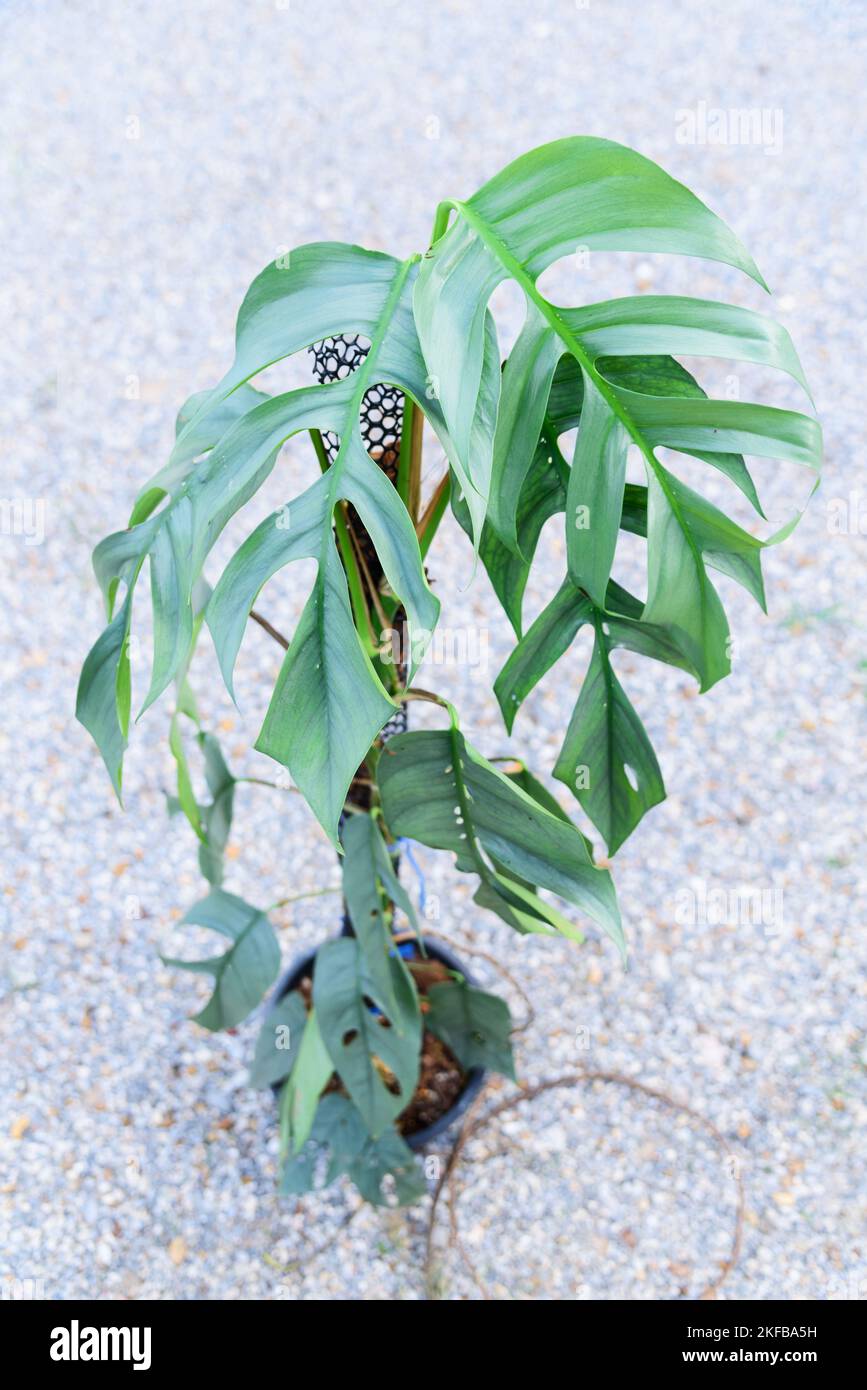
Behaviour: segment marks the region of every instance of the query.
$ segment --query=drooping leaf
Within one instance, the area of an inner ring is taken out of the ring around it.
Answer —
[[[591,660],[553,774],[570,787],[604,837],[610,854],[615,852],[651,807],[664,799],[665,791],[658,763],[642,724],[611,668],[609,643],[599,622]]]
[[[297,1060],[299,1049],[307,1018],[307,1011],[301,994],[296,990],[291,990],[268,1012],[257,1039],[254,1058],[249,1071],[249,1084],[255,1089],[265,1089],[275,1085],[288,1076]]]
[[[506,546],[497,534],[489,519],[485,524],[479,549],[479,555],[498,598],[511,623],[517,637],[522,634],[522,604],[524,592],[539,538],[546,521],[557,512],[565,510],[567,467],[555,443],[543,438],[538,445],[535,458],[521,490],[516,519],[518,553]],[[452,490],[451,509],[468,536],[472,536],[470,515],[465,503]]]
[[[361,1152],[348,1167],[348,1174],[364,1198],[375,1205],[390,1205],[390,1195],[383,1185],[389,1176],[393,1182],[395,1200],[398,1205],[408,1205],[425,1195],[426,1186],[419,1161],[406,1143],[394,1129],[390,1127],[377,1139],[369,1138]]]
[[[515,1081],[514,1059],[510,1039],[512,1024],[509,1009],[504,1000],[463,982],[438,984],[428,991],[427,998],[429,1009],[425,1017],[426,1027],[451,1048],[464,1068],[484,1067],[500,1073]]]
[[[494,687],[507,728],[511,731],[519,706],[542,677],[567,650],[576,631],[585,623],[595,626],[593,654],[553,773],[568,786],[604,837],[612,855],[647,811],[665,797],[657,760],[641,723],[610,665],[610,652],[619,646],[694,673],[689,643],[676,627],[651,623],[642,618],[643,605],[613,581],[608,584],[605,608],[598,607],[567,578],[557,594],[520,641],[496,679]]]
[[[556,595],[542,611],[514,649],[495,681],[494,688],[507,730],[511,732],[520,705],[545,674],[570,647],[576,634],[583,625],[593,619],[593,605],[589,597],[579,592],[568,577]]]
[[[419,1163],[405,1142],[393,1128],[389,1128],[377,1139],[370,1138],[358,1111],[351,1101],[337,1093],[328,1093],[319,1103],[310,1137],[302,1152],[289,1160],[284,1167],[280,1188],[284,1195],[300,1195],[315,1189],[318,1177],[324,1186],[346,1173],[355,1184],[364,1198],[376,1205],[386,1205],[391,1197],[384,1185],[386,1178],[392,1178],[394,1195],[398,1204],[407,1204],[424,1195],[426,1188]]]
[[[214,978],[214,993],[204,1008],[193,1019],[211,1031],[238,1026],[256,1006],[276,977],[280,959],[279,947],[267,916],[238,897],[215,887],[207,897],[192,907],[181,921],[180,925],[199,925],[212,929],[230,940],[232,944],[223,955],[191,962],[162,956],[165,964],[193,972],[211,974]]]
[[[394,993],[394,975],[388,958],[393,951],[391,920],[391,902],[398,901],[417,930],[414,907],[398,880],[376,821],[368,814],[354,814],[348,818],[342,832],[342,843],[345,851],[343,863],[343,892],[352,927],[364,958],[365,966],[376,985],[387,1015],[397,1028],[401,1026],[400,1004]]]
[[[184,746],[181,720],[184,715],[198,725],[198,715],[188,687],[184,685],[170,725],[169,744],[177,766],[177,796],[170,804],[170,809],[182,811],[198,837],[199,843],[198,855],[201,872],[208,882],[216,887],[221,886],[223,877],[223,858],[232,823],[236,780],[226,764],[218,741],[215,736],[200,729],[196,735],[196,744],[204,756],[205,779],[211,798],[209,802],[199,803],[194,792],[189,764]]]
[[[607,932],[622,951],[625,942],[609,873],[594,867],[583,837],[575,827],[550,812],[485,760],[454,727],[450,731],[403,734],[390,739],[378,763],[377,776],[385,819],[392,832],[455,854],[458,870],[478,873],[488,888],[522,912],[532,912],[539,920],[562,931],[563,914],[547,912],[547,902],[533,894],[517,894],[501,872],[555,893],[581,910]],[[581,937],[574,927],[570,934]]]
[[[287,1152],[290,1146],[295,1153],[299,1153],[310,1135],[323,1089],[333,1074],[333,1064],[324,1043],[319,1025],[316,1009],[312,1008],[307,1014],[294,1063],[281,1095],[281,1138],[283,1150]]]
[[[90,733],[101,753],[117,796],[121,797],[123,756],[127,745],[130,705],[130,671],[128,646],[132,604],[130,595],[94,644],[83,665],[76,699],[76,718]]]
[[[211,802],[199,808],[202,828],[202,841],[199,847],[199,863],[204,877],[215,886],[221,885],[223,874],[223,856],[230,832],[232,821],[236,780],[227,767],[218,741],[214,735],[203,732],[198,735],[197,741],[204,754],[206,780],[211,796]]]
[[[418,1078],[421,1019],[414,983],[399,956],[388,957],[392,997],[398,1002],[393,1016],[388,1014],[386,1001],[371,974],[357,940],[347,937],[325,943],[319,950],[315,966],[313,997],[323,1041],[334,1067],[358,1109],[372,1137],[377,1139],[411,1099]],[[394,1078],[394,1090],[383,1075],[382,1067]]]

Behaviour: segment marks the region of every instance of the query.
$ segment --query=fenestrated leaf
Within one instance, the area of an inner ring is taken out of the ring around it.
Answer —
[[[269,399],[267,394],[245,385],[226,398],[214,400],[213,390],[195,392],[181,408],[176,419],[176,437],[185,432],[183,445],[175,448],[171,462],[159,470],[140,491],[128,523],[133,526],[147,518],[166,496],[174,493],[196,465],[201,456],[211,450],[236,422],[251,409]],[[186,429],[194,418],[197,422],[194,428]]]
[[[821,437],[816,422],[807,416],[752,404],[696,398],[617,380],[619,361],[670,357],[672,351],[705,351],[778,368],[804,380],[786,331],[749,311],[667,296],[657,304],[648,296],[572,309],[552,305],[539,291],[536,278],[553,260],[578,246],[589,248],[662,250],[729,262],[763,282],[742,245],[699,200],[647,159],[613,143],[584,137],[555,142],[517,160],[466,202],[450,202],[457,216],[423,262],[413,300],[420,339],[431,372],[439,378],[442,410],[456,438],[461,438],[473,413],[481,362],[482,326],[489,296],[496,285],[510,279],[524,291],[527,307],[525,326],[504,373],[494,441],[491,520],[505,546],[518,550],[516,513],[538,441],[539,395],[552,395],[560,356],[569,355],[583,376],[582,397],[591,387],[590,411],[581,422],[566,502],[569,572],[601,608],[616,541],[617,498],[621,496],[627,442],[636,444],[644,457],[652,499],[648,542],[651,583],[646,615],[648,621],[676,623],[682,632],[704,690],[728,671],[727,628],[717,596],[706,577],[701,547],[653,450],[659,444],[707,458],[728,473],[751,496],[754,492],[740,453],[749,451],[818,467]],[[573,524],[585,491],[595,505],[597,524],[582,534]],[[677,593],[659,592],[674,583]]]
[[[671,356],[599,357],[596,362],[597,371],[614,387],[643,395],[707,400],[707,394],[690,372]],[[555,435],[578,427],[583,400],[584,370],[567,352],[561,359],[553,380],[545,427]],[[681,449],[725,474],[747,498],[760,517],[764,515],[755,485],[742,455],[717,449],[712,451],[694,447]]]
[[[508,1005],[501,999],[461,981],[436,985],[427,992],[429,1008],[425,1018],[427,1028],[445,1042],[465,1068],[484,1067],[515,1079],[514,1061],[510,1039],[512,1024]]]
[[[385,999],[367,967],[358,941],[348,937],[328,942],[318,951],[314,975],[313,997],[323,1041],[333,1064],[374,1139],[378,1138],[411,1099],[418,1078],[421,1019],[415,987],[400,957],[388,957],[392,997],[398,1002],[394,1016],[387,1013]],[[377,1058],[393,1076],[398,1090],[390,1090],[377,1065]],[[369,1000],[383,1016],[371,1010]]]
[[[256,1089],[265,1089],[275,1085],[288,1076],[297,1059],[302,1037],[307,1019],[307,1010],[299,990],[291,990],[268,1012],[257,1039],[254,1058],[249,1071],[249,1084]]]
[[[567,328],[559,312],[537,292],[535,281],[543,269],[579,246],[602,249],[660,251],[708,257],[738,266],[763,283],[750,257],[725,225],[685,188],[636,152],[604,140],[581,136],[548,144],[516,160],[465,202],[450,201],[458,215],[422,263],[414,296],[415,315],[425,359],[437,383],[444,416],[459,447],[467,439],[475,416],[483,365],[486,305],[495,286],[507,278],[523,287],[528,301],[528,320],[518,353],[517,369],[504,384],[497,428],[501,436],[495,447],[494,493],[499,493],[503,467],[523,478],[538,436],[523,439],[523,413],[513,396],[535,410],[535,393],[526,383],[534,377],[537,390],[554,370],[558,348],[545,345],[548,333],[560,338],[571,351],[578,330]],[[507,544],[511,543],[508,523],[494,522]],[[507,489],[516,506],[521,486]],[[587,350],[585,365],[600,354]]]
[[[281,1180],[281,1191],[285,1195],[300,1195],[314,1189],[317,1177],[323,1178],[323,1185],[331,1182],[347,1170],[352,1161],[358,1157],[368,1140],[367,1132],[356,1109],[348,1099],[338,1093],[332,1092],[321,1097],[314,1105],[314,1113],[301,1151],[286,1159]]]
[[[194,1016],[195,1021],[212,1031],[238,1026],[256,1006],[276,976],[280,960],[279,947],[267,916],[238,897],[215,887],[207,897],[192,907],[181,921],[180,925],[199,925],[212,929],[233,942],[224,955],[192,962],[162,956],[165,964],[193,972],[213,975],[215,984],[213,995],[201,1012]]]
[[[610,665],[609,644],[599,619],[591,661],[554,770],[554,776],[565,783],[574,793],[605,839],[610,855],[615,852],[650,808],[664,799],[665,791],[660,769],[645,730]]]
[[[149,483],[134,513],[135,526],[109,539],[94,558],[110,598],[124,566],[133,584],[145,558],[150,560],[155,655],[145,709],[183,667],[194,635],[190,593],[209,551],[230,518],[249,500],[268,476],[285,441],[299,431],[315,429],[337,433],[341,448],[320,484],[259,528],[225,578],[211,611],[223,669],[230,675],[242,627],[259,587],[286,561],[303,555],[319,562],[302,644],[304,661],[290,651],[283,687],[290,675],[298,697],[285,703],[281,686],[260,746],[287,763],[299,788],[310,798],[327,760],[330,774],[315,806],[335,844],[337,820],[346,790],[362,756],[393,709],[364,652],[352,671],[358,683],[354,728],[330,750],[324,742],[334,725],[334,648],[321,624],[326,605],[347,643],[351,616],[343,585],[333,577],[333,515],[339,503],[350,501],[376,544],[387,582],[408,616],[412,652],[419,661],[440,609],[427,584],[415,530],[397,492],[364,449],[358,417],[367,389],[380,382],[395,382],[423,408],[443,441],[453,467],[468,488],[479,527],[486,503],[495,395],[493,384],[482,392],[477,435],[488,452],[488,463],[474,452],[458,455],[446,429],[415,334],[410,301],[418,257],[404,262],[356,247],[322,244],[294,252],[287,267],[270,266],[252,286],[239,315],[236,362],[225,379],[190,407],[168,465]],[[249,376],[282,357],[337,331],[353,331],[369,337],[371,348],[358,370],[347,379],[267,398],[247,385]],[[311,712],[317,689],[328,692],[331,711],[318,728],[318,746],[311,750],[297,719],[287,732],[275,725],[297,710]],[[493,330],[489,328],[489,377],[500,385]],[[345,663],[352,666],[352,646],[362,647],[353,632]]]
[[[494,683],[506,726],[510,731],[521,702],[568,648],[575,631],[586,622],[595,625],[594,652],[553,774],[569,786],[605,839],[612,854],[646,812],[664,796],[657,761],[642,726],[609,664],[610,651],[620,646],[695,674],[688,644],[678,629],[644,621],[642,603],[613,581],[607,587],[605,608],[598,607],[567,578],[554,598],[518,644]]]
[[[407,836],[429,846],[454,852],[459,870],[478,873],[490,890],[509,901],[510,884],[498,870],[555,893],[581,910],[605,930],[623,951],[624,940],[613,887],[608,873],[593,866],[584,838],[576,828],[550,812],[498,771],[467,743],[458,729],[404,734],[391,738],[378,763],[377,776],[385,819],[393,833]],[[537,918],[559,928],[563,914],[547,914],[545,901],[532,895]],[[513,907],[525,912],[531,910],[526,894],[514,895]]]

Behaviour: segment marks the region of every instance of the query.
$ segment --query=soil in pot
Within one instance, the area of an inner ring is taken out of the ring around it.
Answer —
[[[452,1109],[467,1086],[468,1074],[447,1045],[433,1034],[425,1030],[423,1034],[418,1083],[410,1103],[398,1117],[396,1127],[403,1137],[408,1140],[434,1125]],[[414,978],[419,995],[422,1014],[426,1011],[425,995],[434,985],[450,981],[453,977],[448,967],[440,960],[421,956],[414,944],[403,943],[401,953]],[[305,976],[297,986],[309,1010],[311,1005],[312,981],[311,976]],[[334,1074],[325,1090],[346,1094],[339,1078]],[[383,1065],[382,1072],[386,1085],[391,1086],[393,1079]]]

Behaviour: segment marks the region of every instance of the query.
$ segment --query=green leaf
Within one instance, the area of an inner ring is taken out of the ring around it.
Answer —
[[[514,1061],[510,1039],[512,1024],[508,1005],[501,999],[463,982],[437,984],[427,994],[429,1009],[425,1017],[426,1027],[450,1047],[464,1068],[481,1067],[496,1071],[515,1081]]]
[[[322,1096],[314,1106],[314,1114],[301,1150],[285,1160],[281,1183],[281,1192],[285,1195],[301,1195],[315,1189],[318,1175],[324,1177],[326,1185],[345,1172],[353,1160],[359,1156],[369,1137],[355,1108],[346,1098],[335,1092]]]
[[[328,835],[336,841],[338,821],[351,780],[373,740],[395,708],[381,687],[353,626],[345,575],[333,544],[324,554],[318,578],[280,672],[264,722],[254,747],[286,766]]]
[[[199,808],[202,832],[202,842],[199,848],[199,864],[204,877],[215,886],[219,886],[223,876],[223,856],[229,836],[233,816],[235,779],[225,763],[219,743],[215,736],[203,732],[198,735],[198,743],[204,754],[206,779],[212,802]]]
[[[425,1195],[427,1189],[419,1161],[406,1143],[394,1129],[388,1129],[377,1139],[368,1139],[362,1151],[346,1170],[364,1199],[375,1205],[390,1205],[390,1199],[383,1186],[386,1177],[392,1177],[397,1205],[408,1205]]]
[[[281,1136],[283,1149],[288,1151],[289,1145],[297,1154],[303,1147],[312,1131],[321,1093],[333,1074],[334,1066],[323,1041],[316,1010],[312,1008],[307,1014],[293,1067],[281,1096]]]
[[[610,854],[614,854],[649,809],[664,799],[665,791],[659,766],[645,730],[610,666],[609,642],[598,619],[596,638],[588,671],[554,769],[554,776],[569,786],[604,837]]]
[[[578,630],[593,617],[593,604],[587,596],[579,593],[571,580],[567,578],[551,601],[542,611],[513,651],[495,681],[494,688],[507,730],[511,732],[519,706],[539,681],[569,648]]]
[[[452,851],[459,870],[478,873],[490,890],[510,901],[510,886],[503,873],[555,893],[587,914],[624,950],[624,939],[611,878],[606,871],[594,868],[583,836],[575,827],[549,811],[492,766],[453,727],[451,731],[404,734],[390,739],[376,771],[384,816],[393,834],[405,835],[433,848]],[[513,893],[515,910],[528,910],[527,894]],[[536,908],[541,915],[548,904],[536,898]],[[565,921],[557,914],[553,926]]]
[[[268,395],[249,386],[243,386],[223,400],[212,390],[198,392],[191,396],[178,413],[176,424],[176,438],[185,431],[183,445],[176,445],[171,462],[157,472],[140,491],[130,518],[131,527],[148,517],[165,496],[174,494],[204,454],[210,451],[239,419],[251,409],[269,399]],[[195,418],[195,427],[187,428]]]
[[[566,547],[569,573],[576,587],[583,588],[597,605],[603,606],[619,534],[626,474],[628,435],[626,429],[613,413],[592,381],[586,377],[581,420],[566,496]]]
[[[342,832],[343,858],[343,892],[352,927],[364,958],[365,965],[379,992],[387,1016],[401,1027],[400,1005],[395,995],[390,956],[394,949],[392,938],[392,902],[398,901],[418,932],[414,908],[398,880],[380,831],[372,816],[357,813],[348,818]]]
[[[595,625],[594,650],[554,773],[574,794],[605,838],[609,853],[614,853],[645,813],[663,798],[664,790],[656,759],[643,727],[610,666],[610,651],[621,646],[694,673],[688,642],[676,628],[649,623],[642,619],[643,605],[613,581],[608,584],[605,608],[596,606],[566,578],[559,592],[517,645],[496,680],[494,686],[507,728],[511,731],[518,708],[536,684],[568,648],[577,629],[586,622]]]
[[[637,445],[643,455],[652,496],[648,540],[651,585],[645,618],[679,627],[704,690],[728,671],[727,628],[719,601],[706,576],[701,542],[653,450],[659,444],[709,459],[757,501],[741,455],[744,451],[818,467],[821,437],[816,421],[804,415],[741,402],[709,400],[687,384],[682,389],[668,362],[672,351],[708,352],[776,367],[803,381],[801,369],[785,331],[757,314],[709,301],[640,297],[571,309],[552,305],[536,287],[539,272],[575,247],[675,252],[729,262],[762,281],[739,241],[687,190],[642,156],[610,142],[585,137],[555,142],[517,160],[466,202],[451,202],[457,216],[423,262],[413,300],[419,336],[430,371],[439,379],[442,410],[456,439],[461,439],[474,412],[481,367],[483,323],[491,291],[505,279],[521,287],[527,303],[525,326],[502,376],[502,393],[494,437],[490,519],[505,547],[518,551],[517,514],[541,433],[549,441],[582,417],[567,493],[567,552],[570,576],[602,608],[615,548],[628,442]],[[583,384],[571,406],[556,383],[561,356],[570,357]],[[553,430],[551,408],[540,426],[540,399],[555,397],[561,416]],[[647,366],[657,355],[663,376],[675,382],[662,395],[660,375]],[[580,507],[589,506],[591,525],[575,527]],[[640,365],[632,377],[624,366],[634,354]]]
[[[238,897],[215,887],[207,897],[192,907],[181,921],[181,925],[199,925],[212,929],[230,940],[233,944],[222,956],[192,962],[162,956],[165,964],[197,973],[207,973],[214,977],[215,985],[213,995],[203,1010],[193,1020],[212,1031],[238,1026],[256,1006],[276,977],[280,959],[279,947],[267,916]]]
[[[97,640],[84,662],[77,692],[76,717],[92,736],[103,758],[117,796],[121,798],[123,757],[127,743],[130,706],[130,678],[128,645],[131,614],[131,594],[116,615]]]
[[[255,1089],[267,1089],[285,1079],[292,1070],[298,1056],[301,1040],[307,1020],[307,1011],[301,994],[293,989],[286,994],[268,1013],[258,1035],[254,1057],[249,1074],[249,1084]]]
[[[521,935],[535,934],[551,936],[562,935],[578,943],[584,942],[584,935],[562,914],[549,903],[545,902],[523,882],[505,873],[497,872],[481,880],[472,900],[482,908],[493,912]]]
[[[398,1003],[394,1014],[388,1014],[386,1001],[370,972],[358,942],[349,937],[327,942],[317,953],[313,995],[322,1037],[334,1067],[363,1118],[371,1137],[377,1138],[409,1102],[418,1080],[421,1019],[413,983],[400,957],[388,957],[392,994]],[[377,1057],[393,1075],[400,1091],[396,1094],[389,1090],[375,1063]],[[382,1012],[382,1018],[370,1009],[368,999]]]
[[[286,440],[302,430],[334,431],[341,439],[337,456],[319,484],[258,528],[215,592],[209,620],[228,680],[244,623],[257,590],[284,562],[302,556],[318,560],[318,573],[295,651],[290,650],[259,747],[285,763],[336,845],[338,815],[360,758],[394,709],[355,633],[343,578],[334,576],[333,518],[338,503],[351,502],[376,544],[388,584],[408,615],[412,650],[419,661],[440,609],[427,583],[414,527],[394,487],[365,450],[358,418],[368,388],[392,381],[416,400],[438,431],[456,470],[474,492],[475,515],[484,515],[490,466],[482,458],[474,481],[475,455],[457,455],[443,420],[415,334],[410,303],[418,258],[400,262],[379,253],[327,243],[293,252],[287,267],[270,266],[252,286],[239,315],[236,363],[218,387],[206,394],[180,429],[169,465],[150,482],[134,514],[135,526],[104,541],[94,561],[110,599],[124,571],[133,585],[145,558],[149,558],[154,626],[154,658],[146,709],[185,665],[193,639],[192,591],[206,558],[225,525],[267,479]],[[345,379],[268,398],[246,386],[247,378],[283,356],[339,331],[362,333],[372,347],[357,371]],[[343,666],[357,687],[346,737],[327,744],[336,727],[334,712],[346,690],[334,691]],[[479,436],[489,453],[495,403],[490,390],[481,394]],[[312,741],[302,723],[324,689],[327,709]],[[340,661],[335,661],[336,642],[324,628],[326,611],[340,638]],[[488,329],[492,371],[499,377],[492,327]],[[237,392],[243,412],[227,404]],[[329,777],[319,786],[326,763]]]
[[[426,1188],[419,1163],[409,1148],[392,1127],[376,1140],[370,1138],[356,1108],[347,1098],[336,1093],[329,1093],[320,1100],[309,1139],[302,1152],[293,1157],[285,1164],[281,1182],[282,1195],[302,1195],[316,1188],[319,1177],[326,1186],[346,1173],[366,1200],[376,1205],[390,1204],[391,1199],[384,1187],[385,1178],[392,1177],[396,1201],[402,1205],[416,1200],[425,1194]]]
[[[479,555],[498,598],[512,625],[517,637],[522,633],[522,600],[539,537],[546,521],[557,512],[565,510],[566,488],[555,461],[562,465],[563,473],[568,477],[568,469],[556,446],[543,438],[539,443],[533,463],[521,490],[516,519],[517,553],[501,541],[490,521],[486,521],[479,549]],[[454,515],[468,536],[472,536],[470,516],[465,504],[452,489],[451,504]]]
[[[231,828],[236,780],[226,765],[216,736],[199,730],[195,739],[204,756],[206,783],[211,795],[211,801],[201,805],[196,799],[183,740],[181,717],[186,716],[199,725],[198,716],[189,686],[184,681],[170,726],[169,745],[177,766],[177,797],[171,808],[182,811],[199,839],[199,863],[202,874],[213,886],[220,887],[223,876],[223,856]]]

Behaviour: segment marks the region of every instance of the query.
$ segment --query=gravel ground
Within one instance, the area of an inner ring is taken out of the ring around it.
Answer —
[[[204,982],[163,968],[157,952],[180,945],[172,924],[200,892],[192,836],[166,824],[162,792],[172,778],[162,706],[135,729],[121,814],[93,747],[71,717],[78,668],[102,621],[88,556],[96,539],[121,524],[136,488],[167,454],[177,404],[219,376],[230,357],[234,312],[249,279],[282,248],[328,236],[404,253],[424,247],[437,199],[465,195],[521,150],[580,130],[630,142],[687,181],[737,228],[777,293],[776,311],[795,335],[826,431],[827,481],[793,540],[768,555],[769,619],[723,582],[737,647],[733,676],[699,701],[678,673],[627,658],[620,667],[659,752],[670,794],[617,856],[617,880],[632,951],[626,973],[608,944],[524,941],[478,916],[445,859],[421,854],[438,931],[495,953],[530,989],[537,1015],[517,1048],[523,1080],[584,1068],[627,1073],[716,1124],[733,1150],[727,1157],[696,1121],[620,1085],[585,1085],[530,1101],[473,1142],[458,1208],[463,1241],[480,1278],[497,1298],[672,1298],[695,1294],[721,1273],[731,1242],[739,1175],[745,1192],[742,1250],[718,1297],[823,1299],[867,1292],[862,1138],[865,1118],[864,823],[867,502],[860,499],[863,363],[852,286],[863,286],[865,10],[855,3],[567,3],[313,4],[311,0],[116,5],[73,2],[4,5],[0,88],[5,139],[0,202],[8,326],[2,338],[6,497],[38,505],[24,534],[0,535],[5,866],[0,1028],[5,1054],[0,1121],[0,1278],[33,1279],[46,1298],[420,1298],[425,1213],[363,1210],[343,1187],[294,1207],[276,1199],[273,1106],[243,1084],[256,1026],[212,1037],[188,1022]],[[567,664],[529,700],[508,746],[488,687],[510,644],[481,577],[467,594],[468,553],[452,528],[432,564],[448,625],[478,638],[480,659],[427,672],[457,703],[471,737],[489,754],[523,746],[535,768],[550,768],[575,695]],[[298,799],[250,786],[240,791],[227,886],[260,903],[336,882],[334,858]],[[560,266],[551,281],[574,300],[661,287],[761,304],[757,288],[720,268],[600,254],[590,267]],[[204,654],[195,678],[207,724],[220,732],[235,770],[263,774],[266,761],[247,751],[277,666],[277,651],[257,629],[244,646],[239,717]],[[731,147],[679,143],[679,109],[765,109],[765,141]],[[324,896],[277,915],[286,960],[334,929],[334,901]],[[805,482],[769,464],[759,474],[770,516],[782,519],[804,498]],[[560,579],[563,546],[555,526],[545,534],[529,603],[538,608]],[[310,576],[299,566],[277,580],[265,607],[288,626]],[[438,1281],[443,1298],[479,1296],[458,1252],[444,1247]],[[742,375],[733,385],[783,405],[797,400],[777,378]],[[742,887],[768,894],[762,923],[741,920]],[[286,464],[299,491],[311,465],[299,445]],[[705,365],[712,394],[732,392],[719,362]],[[704,894],[730,895],[723,916],[703,911]],[[516,329],[516,304],[503,297],[505,332]],[[146,640],[133,661],[140,682],[147,669]]]

